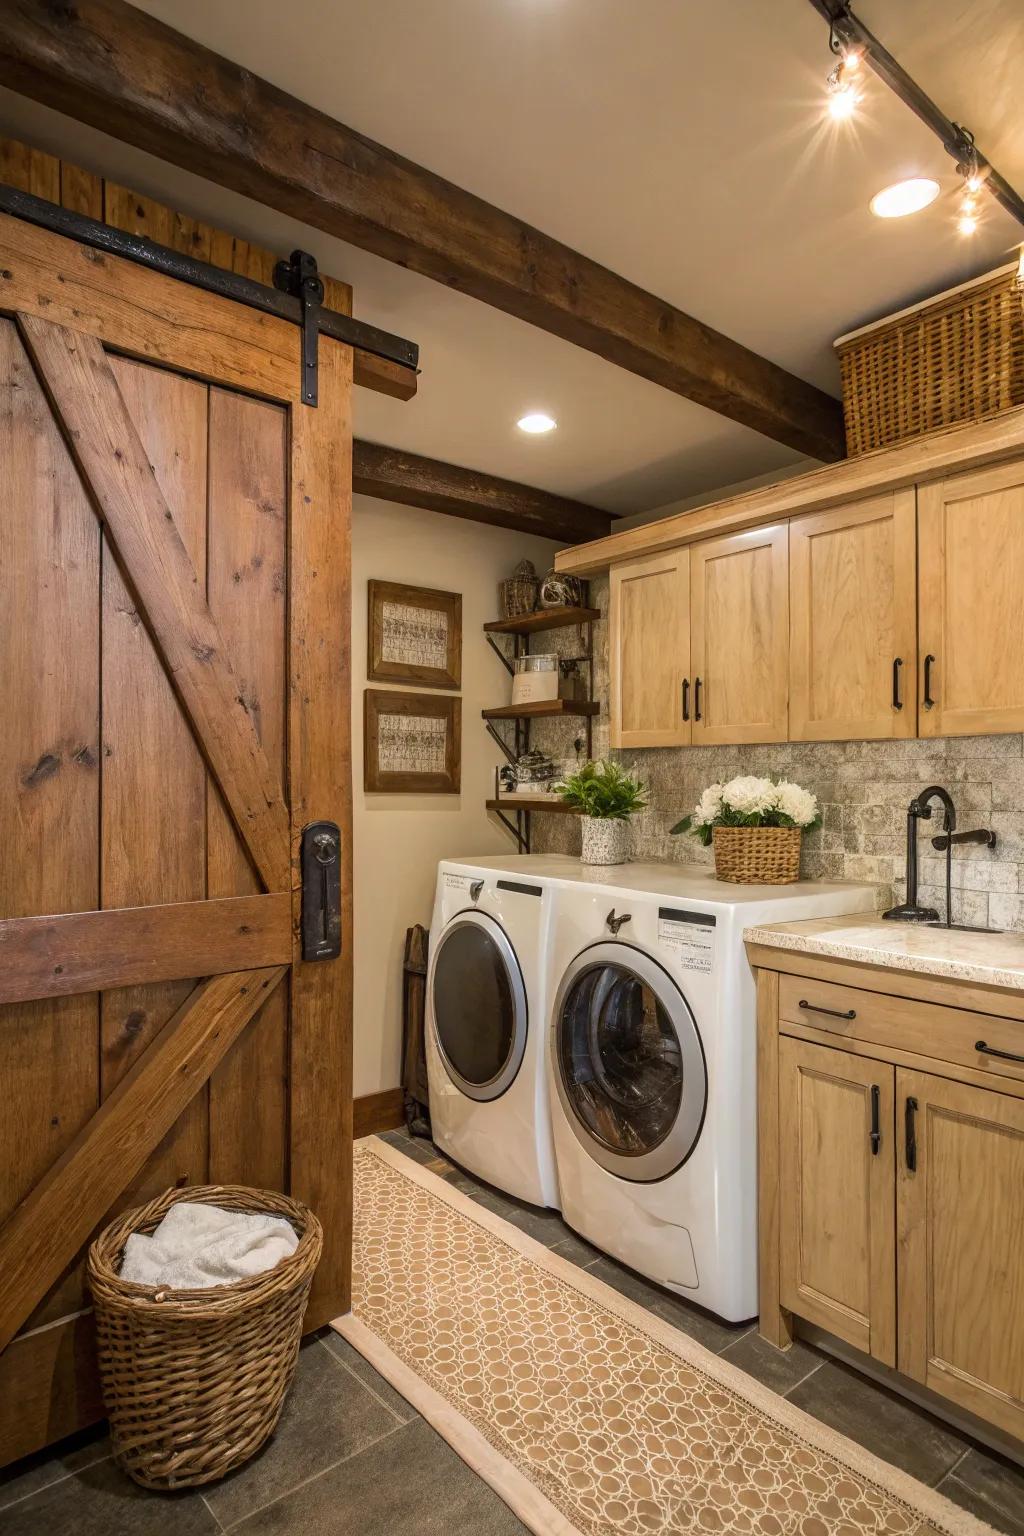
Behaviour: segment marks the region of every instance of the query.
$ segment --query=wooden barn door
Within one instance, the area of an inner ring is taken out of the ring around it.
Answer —
[[[349,585],[351,351],[321,339],[318,409],[299,403],[300,337],[296,327],[3,217],[0,221],[0,969],[0,1465],[99,1416],[83,1249],[109,1214],[174,1185],[237,1182],[290,1191],[319,1213],[327,1239],[306,1322],[315,1327],[348,1307],[351,1215]],[[301,961],[299,846],[304,825],[324,818],[342,829],[343,958],[311,963]]]

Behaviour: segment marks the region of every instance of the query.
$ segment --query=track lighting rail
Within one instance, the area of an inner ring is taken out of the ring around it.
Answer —
[[[939,139],[947,153],[954,159],[965,178],[975,174],[980,177],[990,195],[1020,223],[1024,226],[1024,199],[976,148],[973,135],[965,128],[949,119],[874,35],[853,13],[848,0],[809,0],[815,10],[829,24],[832,52],[850,49],[860,50],[864,64],[892,90]]]

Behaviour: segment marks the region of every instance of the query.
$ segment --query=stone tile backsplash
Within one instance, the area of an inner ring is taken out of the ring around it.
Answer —
[[[896,742],[783,743],[763,746],[628,750],[612,754],[635,770],[650,786],[650,808],[633,820],[633,857],[711,863],[713,855],[688,836],[669,836],[669,829],[691,809],[707,784],[745,773],[795,780],[817,795],[824,817],[822,829],[804,838],[803,872],[807,877],[871,882],[878,886],[881,906],[904,898],[906,806],[918,791],[932,782],[948,787],[956,806],[958,828],[992,827],[998,835],[995,851],[975,845],[953,850],[953,921],[1024,930],[1024,736],[1003,735]],[[941,830],[940,812],[931,824],[920,823],[920,897],[945,915],[944,856],[932,851],[929,838]],[[605,620],[594,627],[594,690],[603,710],[594,722],[594,757],[608,754],[608,664]],[[579,853],[579,826],[573,819],[540,814],[532,818],[533,850]],[[537,722],[532,740],[570,767],[579,722]],[[569,629],[544,638],[564,654],[578,654],[578,633]],[[591,582],[592,605],[607,611],[607,580]]]

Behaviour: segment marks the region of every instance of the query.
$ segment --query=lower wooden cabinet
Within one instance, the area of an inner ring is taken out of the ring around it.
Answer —
[[[779,1044],[780,1293],[783,1305],[888,1365],[896,1365],[895,1202],[893,1129],[895,1072],[892,1066],[783,1036]]]
[[[903,1000],[893,1017],[892,1040],[857,1040],[862,1009],[839,1006],[854,996],[869,1000],[872,994],[806,980],[822,1023],[817,1027],[786,1020],[785,991],[796,978],[785,975],[758,989],[772,1011],[759,1017],[762,1333],[773,1342],[786,1342],[793,1316],[805,1319],[1024,1442],[1024,1099],[1019,1088],[971,1068],[972,1083],[956,1080],[962,1068],[947,1058],[933,1072],[906,1068],[907,1012],[919,1016],[911,1044],[923,1039],[931,1021],[938,1050],[950,1047],[949,1031],[963,1033],[947,1054],[959,1054],[982,1038],[1009,1022],[944,1006]],[[886,1015],[865,1010],[864,1026],[877,1034]],[[883,1060],[890,1042],[897,1059]],[[1024,1019],[1012,1025],[1024,1038]]]
[[[898,1239],[898,1364],[902,1372],[968,1410],[1024,1440],[1024,1100],[928,1074],[897,1069],[896,1083],[900,1154],[896,1204]]]

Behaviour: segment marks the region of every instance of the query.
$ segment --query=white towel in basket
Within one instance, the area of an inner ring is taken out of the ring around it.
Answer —
[[[172,1289],[193,1289],[217,1286],[248,1278],[272,1268],[282,1259],[295,1251],[298,1244],[297,1235],[287,1219],[269,1214],[232,1211],[212,1205],[183,1201],[174,1204],[151,1235],[133,1233],[127,1240],[120,1275],[126,1281]]]

